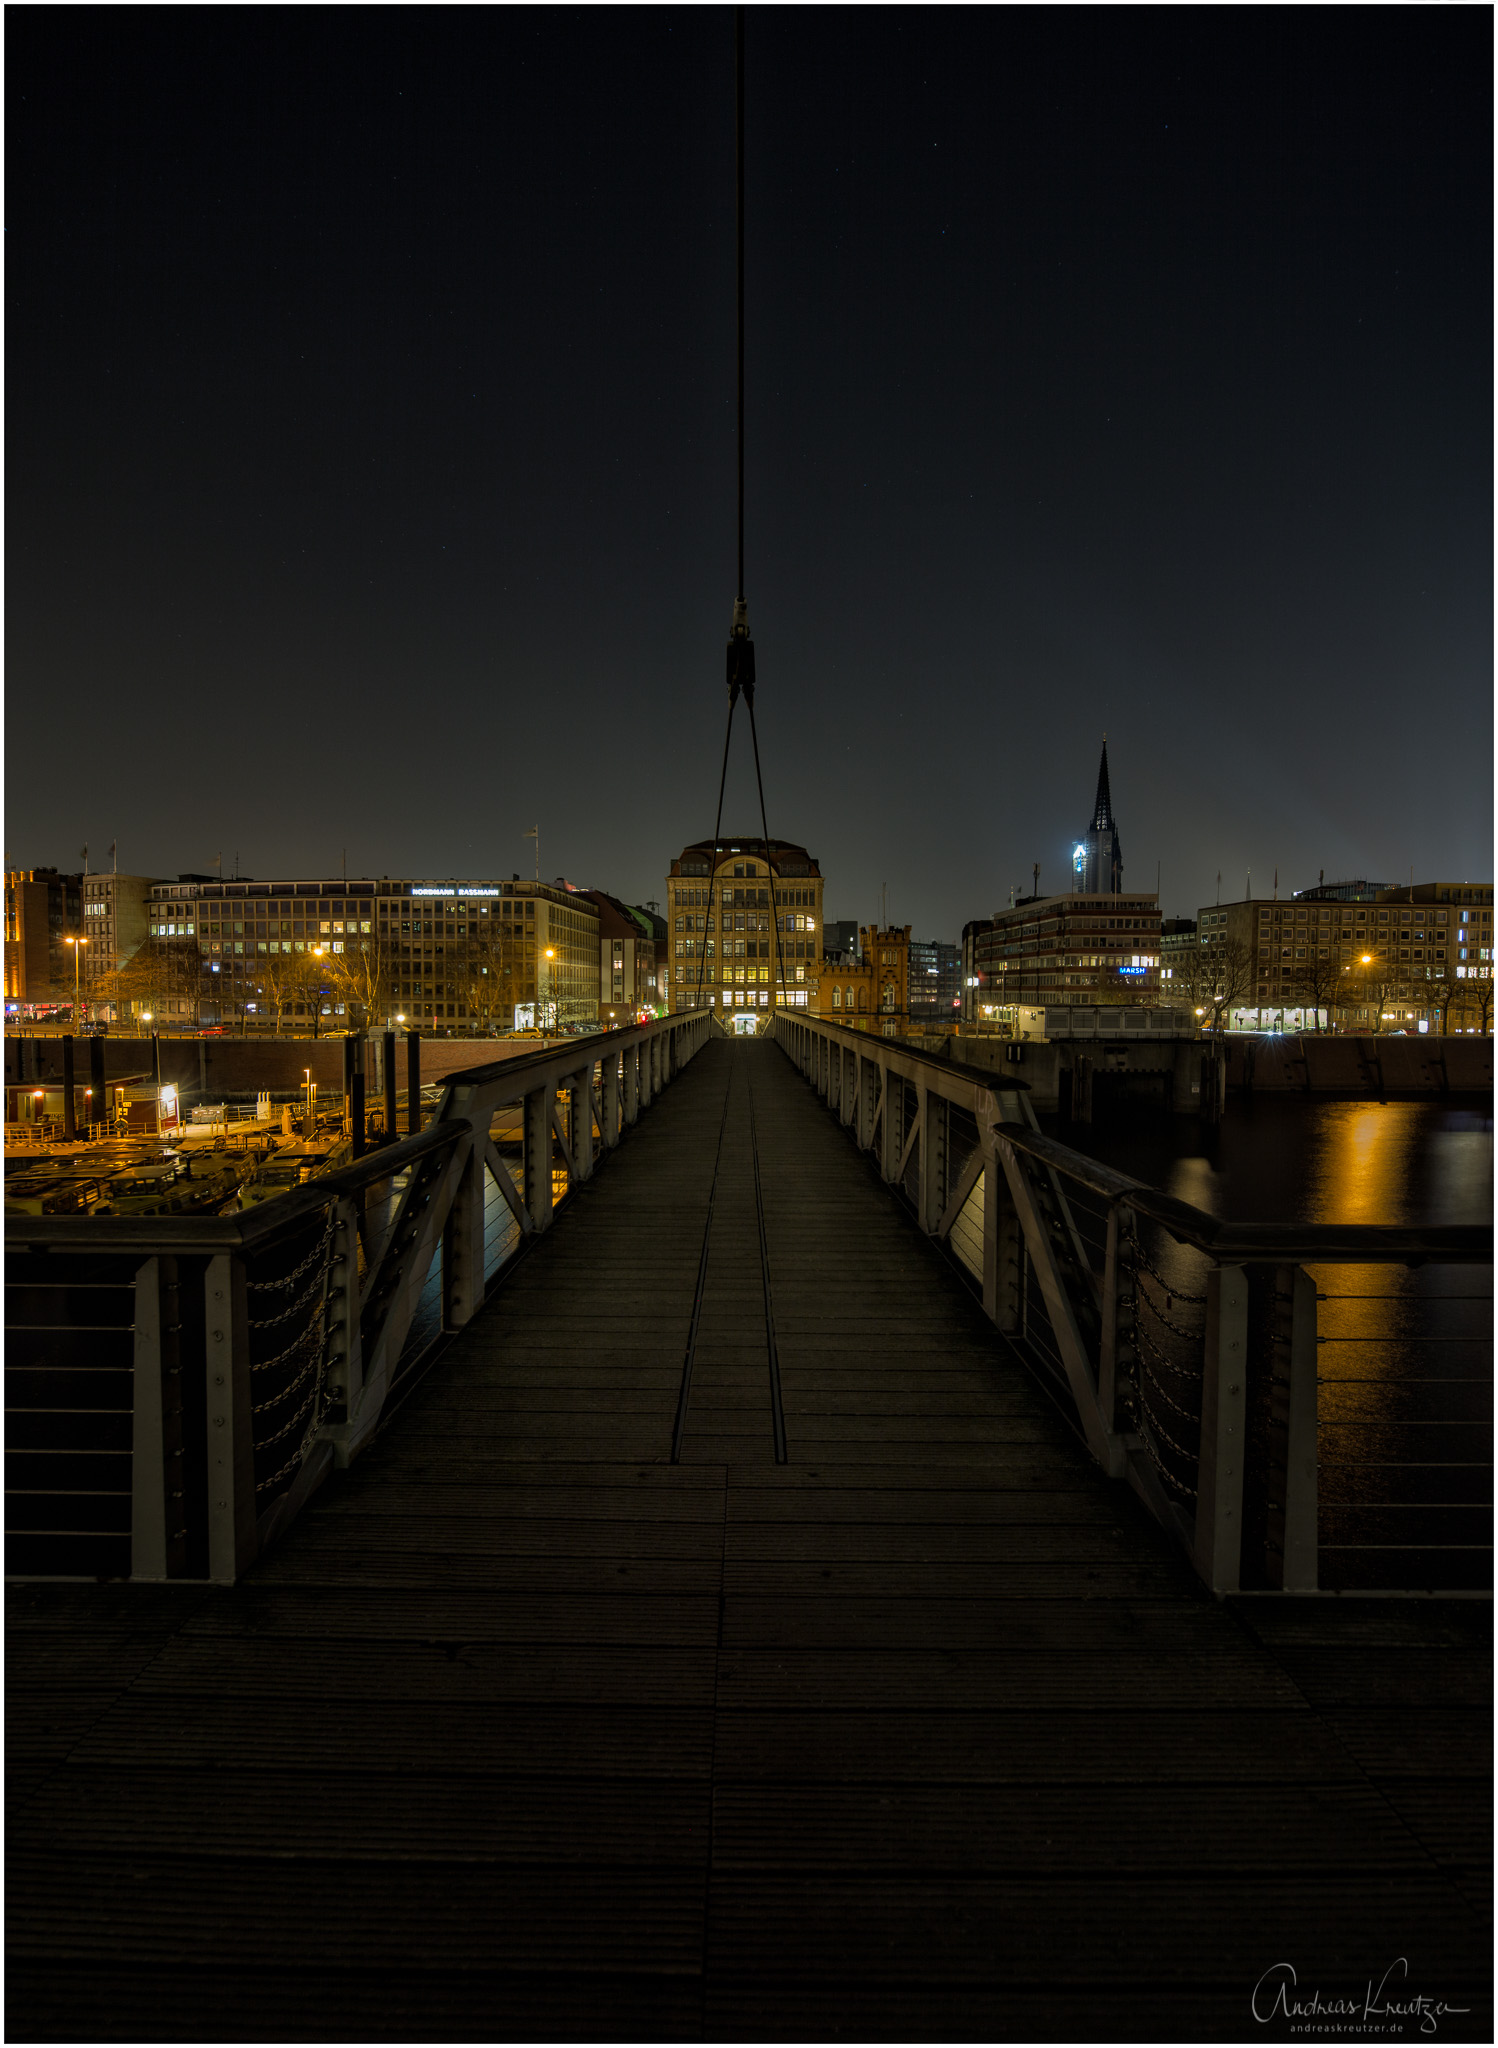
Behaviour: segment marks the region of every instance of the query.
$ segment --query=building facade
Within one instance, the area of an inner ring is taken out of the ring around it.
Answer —
[[[1194,919],[1162,919],[1160,947],[1161,967],[1161,1001],[1169,1003],[1186,1000],[1181,991],[1193,980],[1198,942],[1198,925]]]
[[[4,979],[6,1014],[18,1019],[46,1016],[73,1005],[75,980],[74,948],[66,940],[85,936],[81,910],[83,877],[49,868],[5,871]],[[80,985],[88,950],[85,946],[78,970]]]
[[[81,883],[82,932],[87,941],[82,960],[83,981],[91,1013],[108,1022],[116,1011],[107,994],[107,986],[124,962],[133,957],[149,935],[149,902],[158,877],[112,873],[84,876]]]
[[[910,1024],[910,927],[859,927],[859,951],[826,959],[812,1005],[821,1016],[849,1027],[892,1036],[904,1035]]]
[[[1058,1005],[1156,1004],[1160,983],[1160,919],[1156,895],[1077,894],[1023,899],[972,931],[973,1016],[978,1025],[1012,1023],[1017,1006]]]
[[[717,846],[707,840],[685,847],[666,876],[666,913],[669,930],[668,999],[672,1011],[704,1007],[745,1015],[769,1009],[772,1002],[814,1007],[822,963],[822,875],[817,862],[803,846],[772,840],[767,848],[742,839]]]
[[[1482,1008],[1482,991],[1462,987],[1468,981],[1492,983],[1492,885],[1431,883],[1378,890],[1371,901],[1357,884],[1322,885],[1284,900],[1262,898],[1204,907],[1198,913],[1198,949],[1221,957],[1232,993],[1223,1018],[1230,1029],[1311,1030],[1336,1022],[1365,1031],[1440,1028],[1454,1009]]]
[[[910,1021],[949,1029],[961,1016],[963,970],[961,946],[941,941],[909,941],[908,991]]]
[[[600,982],[599,911],[585,895],[565,883],[393,879],[232,881],[187,877],[149,892],[147,948],[161,968],[156,1015],[168,1022],[228,1025],[249,1020],[297,1029],[325,1019],[338,1028],[397,1026],[460,1035],[483,1034],[536,1022],[550,1027],[597,1022]]]
[[[599,889],[582,892],[599,913],[599,992],[598,1023],[604,1028],[614,1028],[658,1014],[656,944],[651,913],[630,907]]]

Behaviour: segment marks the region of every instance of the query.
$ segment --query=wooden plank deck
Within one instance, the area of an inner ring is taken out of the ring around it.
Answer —
[[[686,1070],[418,1390],[356,1469],[328,1488],[279,1549],[238,1588],[10,1587],[9,2039],[1283,2039],[1250,2014],[1254,1982],[1283,1960],[1325,1998],[1354,1994],[1405,1955],[1412,1989],[1472,2010],[1440,2019],[1439,2039],[1491,2039],[1487,1611],[1474,1602],[1212,1603],[1126,1491],[1105,1481],[943,1264],[772,1045],[717,1040]],[[752,1091],[789,1462],[777,1465],[750,1132]],[[722,1159],[680,1463],[671,1443],[719,1136]]]

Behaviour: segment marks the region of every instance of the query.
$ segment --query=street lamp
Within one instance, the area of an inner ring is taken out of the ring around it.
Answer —
[[[318,1039],[320,1035],[321,995],[320,982],[314,989],[314,1040]],[[320,962],[324,956],[326,949],[320,946],[316,946],[311,949],[311,955],[313,959]]]
[[[542,1030],[546,1029],[545,1018],[550,1007],[549,994],[550,971],[549,966],[545,971],[545,984],[542,996]],[[554,959],[554,949],[549,947],[545,949],[545,958],[548,963]]]
[[[73,1024],[76,1029],[79,1000],[79,964],[81,956],[81,948],[88,943],[87,937],[71,936],[64,940],[72,948],[75,965],[75,997],[73,1009]]]

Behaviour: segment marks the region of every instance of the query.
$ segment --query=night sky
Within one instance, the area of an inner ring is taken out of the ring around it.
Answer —
[[[748,590],[770,829],[820,858],[829,917],[891,917],[947,939],[1031,880],[1063,889],[1106,727],[1127,888],[1162,888],[1168,916],[1244,892],[1343,877],[1492,877],[1492,19],[1488,9],[751,10],[748,19]],[[80,845],[135,872],[330,873],[529,874],[538,820],[543,874],[657,899],[670,856],[713,829],[734,576],[733,26],[729,10],[47,9],[8,10],[8,863],[76,867]],[[736,832],[758,822],[746,743],[724,820]]]

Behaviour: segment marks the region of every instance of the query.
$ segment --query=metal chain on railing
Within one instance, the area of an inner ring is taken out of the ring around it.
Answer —
[[[1143,1408],[1143,1418],[1149,1422],[1149,1430],[1141,1429],[1140,1437],[1153,1464],[1163,1480],[1184,1496],[1193,1499],[1197,1498],[1197,1490],[1179,1478],[1164,1465],[1151,1438],[1150,1430],[1154,1430],[1187,1462],[1196,1462],[1169,1435],[1149,1413],[1147,1408]]]
[[[1200,1341],[1201,1332],[1185,1329],[1178,1324],[1158,1306],[1147,1292],[1140,1290],[1138,1298],[1156,1321],[1184,1341],[1194,1344]]]
[[[330,1205],[323,1236],[291,1272],[280,1278],[247,1282],[247,1291],[252,1293],[283,1289],[293,1285],[326,1251],[332,1237],[334,1212]],[[252,1319],[250,1327],[258,1327]]]
[[[1172,1411],[1188,1422],[1199,1427],[1200,1417],[1192,1413],[1175,1400],[1151,1370],[1148,1364],[1141,1361],[1143,1374]]]
[[[1203,1378],[1200,1364],[1194,1368],[1183,1367],[1170,1360],[1143,1328],[1136,1323],[1134,1334],[1142,1346],[1147,1349],[1162,1368],[1170,1372],[1177,1378],[1197,1383]]]
[[[288,1383],[252,1407],[252,1415],[261,1418],[307,1390],[288,1419],[266,1436],[256,1436],[254,1450],[257,1457],[299,1431],[303,1432],[293,1455],[274,1472],[256,1482],[257,1496],[274,1490],[296,1470],[309,1451],[320,1426],[325,1367],[324,1348],[327,1290],[335,1231],[335,1210],[330,1204],[324,1228],[315,1244],[289,1273],[276,1279],[247,1282],[247,1292],[280,1293],[313,1271],[313,1281],[288,1306],[262,1318],[250,1318],[250,1330],[271,1330],[306,1312],[306,1320],[291,1342],[270,1358],[251,1362],[251,1374],[264,1374],[295,1360],[305,1352],[305,1361]]]
[[[1199,1306],[1205,1306],[1207,1298],[1205,1294],[1199,1295],[1188,1292],[1166,1280],[1144,1256],[1138,1246],[1138,1238],[1131,1238],[1133,1261],[1136,1271],[1146,1274],[1155,1281],[1167,1298]]]
[[[256,1415],[264,1413],[284,1402],[304,1384],[308,1377],[316,1368],[319,1362],[319,1354],[314,1352],[297,1376],[278,1393],[259,1403],[252,1405],[251,1413]],[[269,1438],[266,1442],[274,1442],[276,1438]],[[265,1448],[263,1443],[256,1448]]]
[[[250,1318],[247,1327],[252,1330],[272,1328],[291,1319],[320,1291],[323,1276],[319,1273],[315,1276],[311,1286],[304,1293],[277,1314],[260,1319]],[[331,1230],[324,1242],[324,1250],[331,1237]],[[273,1286],[280,1283],[265,1283]]]

